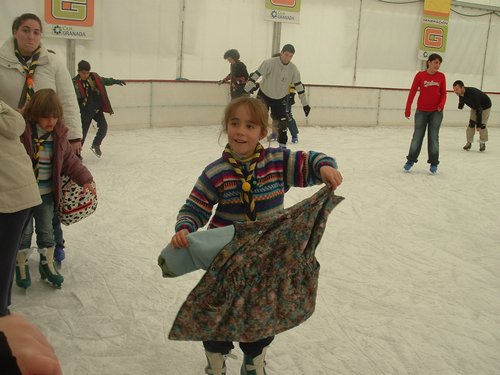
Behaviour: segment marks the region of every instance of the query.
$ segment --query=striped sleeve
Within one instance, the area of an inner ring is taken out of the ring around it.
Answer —
[[[322,183],[320,172],[321,167],[326,166],[330,166],[337,169],[337,164],[334,158],[328,156],[322,153],[311,151],[308,152],[304,151],[290,152],[289,150],[285,150],[285,159],[287,167],[286,170],[286,183],[288,186],[303,187],[317,185]]]
[[[182,229],[186,229],[190,232],[194,232],[206,225],[210,218],[214,205],[218,202],[217,194],[208,177],[205,172],[198,178],[198,179],[195,185],[185,203],[181,208],[177,217],[177,222],[175,226],[175,230],[176,232]]]

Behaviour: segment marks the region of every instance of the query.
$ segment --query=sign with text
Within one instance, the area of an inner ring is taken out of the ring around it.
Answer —
[[[451,0],[425,0],[421,30],[421,36],[419,50],[419,59],[426,60],[431,53],[438,53],[442,55],[446,50],[446,45],[448,30],[448,23],[451,6]]]
[[[292,23],[299,23],[300,10],[301,0],[265,0],[265,20],[277,22]]]
[[[93,39],[94,11],[94,0],[45,0],[45,36],[49,36],[61,38],[74,39]]]

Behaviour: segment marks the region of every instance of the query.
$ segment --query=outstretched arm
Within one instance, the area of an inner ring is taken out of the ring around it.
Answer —
[[[102,84],[105,86],[118,85],[122,86],[126,85],[126,82],[122,80],[118,80],[113,78],[109,78],[101,77],[100,76]]]

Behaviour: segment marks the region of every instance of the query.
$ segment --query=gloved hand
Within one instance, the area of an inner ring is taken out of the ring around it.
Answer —
[[[122,86],[126,85],[126,82],[121,80],[118,80],[117,83],[118,85]]]
[[[309,114],[311,109],[309,105],[305,105],[304,107],[303,105],[303,108],[306,118]]]

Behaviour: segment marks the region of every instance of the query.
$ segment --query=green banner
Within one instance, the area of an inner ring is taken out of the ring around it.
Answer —
[[[426,60],[431,53],[438,53],[442,55],[446,50],[447,37],[448,33],[448,23],[451,6],[451,0],[425,0],[421,30],[421,36],[419,48],[419,59]]]

